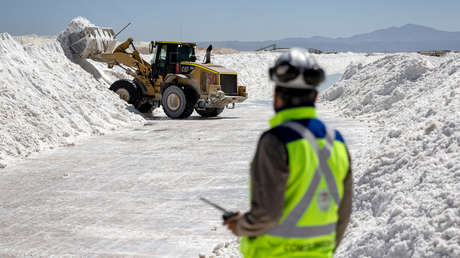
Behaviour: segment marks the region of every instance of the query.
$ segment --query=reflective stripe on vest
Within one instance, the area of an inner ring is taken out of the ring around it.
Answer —
[[[338,207],[341,199],[340,198],[337,185],[336,184],[332,170],[327,162],[330,156],[335,135],[333,131],[326,127],[325,143],[322,149],[319,148],[316,138],[308,129],[298,123],[290,121],[281,125],[295,131],[306,139],[314,150],[319,160],[319,165],[315,170],[314,175],[306,192],[302,198],[292,211],[288,215],[282,224],[278,225],[266,234],[270,235],[289,238],[295,238],[314,237],[331,234],[336,228],[336,223],[332,223],[319,226],[307,226],[297,227],[297,224],[309,207],[314,197],[322,176],[324,176],[329,191]]]

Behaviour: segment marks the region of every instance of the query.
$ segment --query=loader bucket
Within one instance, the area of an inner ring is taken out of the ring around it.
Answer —
[[[117,43],[113,29],[109,28],[95,27],[85,27],[82,31],[69,34],[70,49],[72,53],[84,58],[90,58],[99,54],[104,53],[112,53]]]

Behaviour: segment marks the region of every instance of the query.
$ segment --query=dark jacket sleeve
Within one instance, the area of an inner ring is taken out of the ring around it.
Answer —
[[[352,166],[350,153],[348,153],[349,161],[349,169],[347,175],[344,180],[344,194],[343,198],[340,203],[338,214],[339,218],[336,228],[336,249],[337,249],[342,239],[350,218],[352,210],[352,205],[353,185]]]
[[[274,134],[269,131],[261,136],[251,167],[251,200],[250,211],[244,214],[244,217],[237,222],[237,233],[241,236],[256,236],[263,235],[277,224],[283,214],[284,194],[289,175],[288,156],[286,148],[283,142]]]

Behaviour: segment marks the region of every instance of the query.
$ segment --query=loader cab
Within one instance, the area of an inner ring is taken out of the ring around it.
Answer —
[[[174,74],[179,73],[180,69],[180,62],[185,61],[192,62],[196,62],[195,49],[196,43],[173,42],[157,41],[151,43],[150,53],[155,53],[155,56],[152,60],[152,69],[154,78],[156,78],[160,75],[165,76],[170,73]]]

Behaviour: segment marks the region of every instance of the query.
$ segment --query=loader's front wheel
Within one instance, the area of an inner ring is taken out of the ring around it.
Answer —
[[[215,117],[219,115],[219,114],[223,112],[224,108],[207,108],[203,109],[195,109],[195,110],[200,116],[205,117]]]
[[[139,96],[138,95],[137,87],[134,82],[133,82],[129,80],[119,80],[117,81],[116,81],[111,85],[109,89],[113,91],[117,94],[118,94],[120,98],[124,100],[130,104],[136,105]]]
[[[163,109],[167,116],[174,119],[187,118],[192,114],[194,106],[197,100],[197,99],[193,90],[187,89],[183,89],[177,86],[170,86],[163,92],[162,97],[162,103]]]

